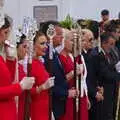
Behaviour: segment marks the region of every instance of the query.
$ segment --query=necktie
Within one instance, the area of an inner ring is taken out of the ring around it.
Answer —
[[[62,67],[61,63],[59,59],[59,55],[57,51],[55,51],[54,56],[56,60],[57,62],[58,60],[58,64]]]
[[[107,59],[108,63],[110,63],[110,57],[109,53],[105,53],[107,54],[105,55]]]

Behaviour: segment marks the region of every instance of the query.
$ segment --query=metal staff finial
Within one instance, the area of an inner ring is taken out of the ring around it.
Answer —
[[[77,49],[77,45],[78,35],[75,30],[74,32],[73,30],[73,36],[74,42],[73,46],[74,45],[73,47],[74,51],[73,49],[74,53],[74,55],[73,53],[74,57],[77,57],[78,54]]]
[[[56,33],[55,34],[55,29],[54,25],[51,24],[48,26],[47,35],[49,38],[53,38],[54,37]]]
[[[77,55],[81,54],[82,48],[81,44],[82,38],[82,30],[80,25],[76,22],[74,22],[73,25],[72,29],[74,33],[74,41],[75,39],[77,44],[76,49],[76,53]]]
[[[78,31],[78,49],[80,56],[82,52],[82,44],[81,46],[82,40],[82,30],[80,25],[79,24]]]
[[[54,25],[51,24],[48,26],[47,35],[48,36],[50,40],[49,47],[49,59],[52,60],[53,58],[53,38],[56,34]]]
[[[99,27],[98,34],[98,52],[101,52],[101,41],[100,37],[101,31]]]
[[[31,63],[32,63],[33,49],[33,39],[35,35],[37,30],[38,30],[37,25],[37,23],[35,19],[31,19],[30,17],[24,17],[23,23],[22,30],[21,32],[26,35],[27,39],[29,42],[28,41],[29,45],[29,54],[28,52],[29,60],[28,58],[30,64]]]

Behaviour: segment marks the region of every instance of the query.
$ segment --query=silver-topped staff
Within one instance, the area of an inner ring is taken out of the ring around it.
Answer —
[[[27,68],[27,76],[30,77],[31,73],[32,62],[33,52],[33,39],[37,30],[37,26],[36,28],[37,24],[36,26],[37,23],[28,17],[27,16],[24,20],[23,24],[23,28],[22,33],[26,35],[28,41],[29,47],[28,59]],[[25,103],[24,112],[24,120],[29,120],[30,118],[30,104],[31,98],[30,91],[26,91]]]
[[[47,35],[49,39],[49,63],[48,61],[49,66],[47,67],[49,67],[49,71],[52,77],[53,74],[51,73],[53,73],[52,68],[53,52],[53,39],[56,34],[54,25],[51,24],[48,26]],[[49,120],[52,120],[53,119],[52,106],[52,92],[50,88],[49,93]]]
[[[81,91],[81,81],[83,74],[80,75],[80,77],[77,73],[77,65],[78,65],[81,58],[81,50],[82,52],[81,47],[81,41],[82,37],[81,39],[82,33],[82,32],[81,28],[77,22],[76,21],[73,25],[73,29],[74,35],[73,33],[74,37],[74,48],[73,46],[74,50],[74,78],[75,82],[74,82],[76,90],[79,91]],[[74,100],[74,111],[73,116],[74,114],[74,120],[80,120],[80,96],[82,95],[77,96]]]

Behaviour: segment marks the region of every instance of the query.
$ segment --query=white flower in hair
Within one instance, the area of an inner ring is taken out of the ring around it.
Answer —
[[[0,29],[5,23],[5,18],[4,20],[5,16],[4,12],[0,9]]]

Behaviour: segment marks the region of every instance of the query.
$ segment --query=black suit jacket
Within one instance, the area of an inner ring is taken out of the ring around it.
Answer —
[[[54,53],[53,53],[52,68],[52,75],[55,76],[55,84],[53,88],[52,89],[52,103],[53,111],[55,118],[59,118],[61,116],[65,113],[66,100],[68,95],[68,86],[64,71],[63,66],[62,68],[62,64],[60,64],[60,62],[57,57],[59,57]],[[44,55],[45,63],[45,65],[48,71],[49,64],[49,60],[48,55],[49,57],[48,51],[45,57]]]
[[[114,68],[112,61],[108,62],[107,57],[103,54],[105,53],[101,52],[99,53],[100,67],[100,75],[104,84],[112,84],[119,80],[120,80],[120,73],[116,72],[116,70]]]
[[[82,53],[85,59],[85,61],[87,68],[87,80],[88,94],[90,98],[95,99],[95,98],[97,91],[97,86],[102,86],[102,82],[100,81],[99,70],[99,61],[98,52],[98,48],[97,47],[91,50],[87,53],[82,52],[84,53]]]

